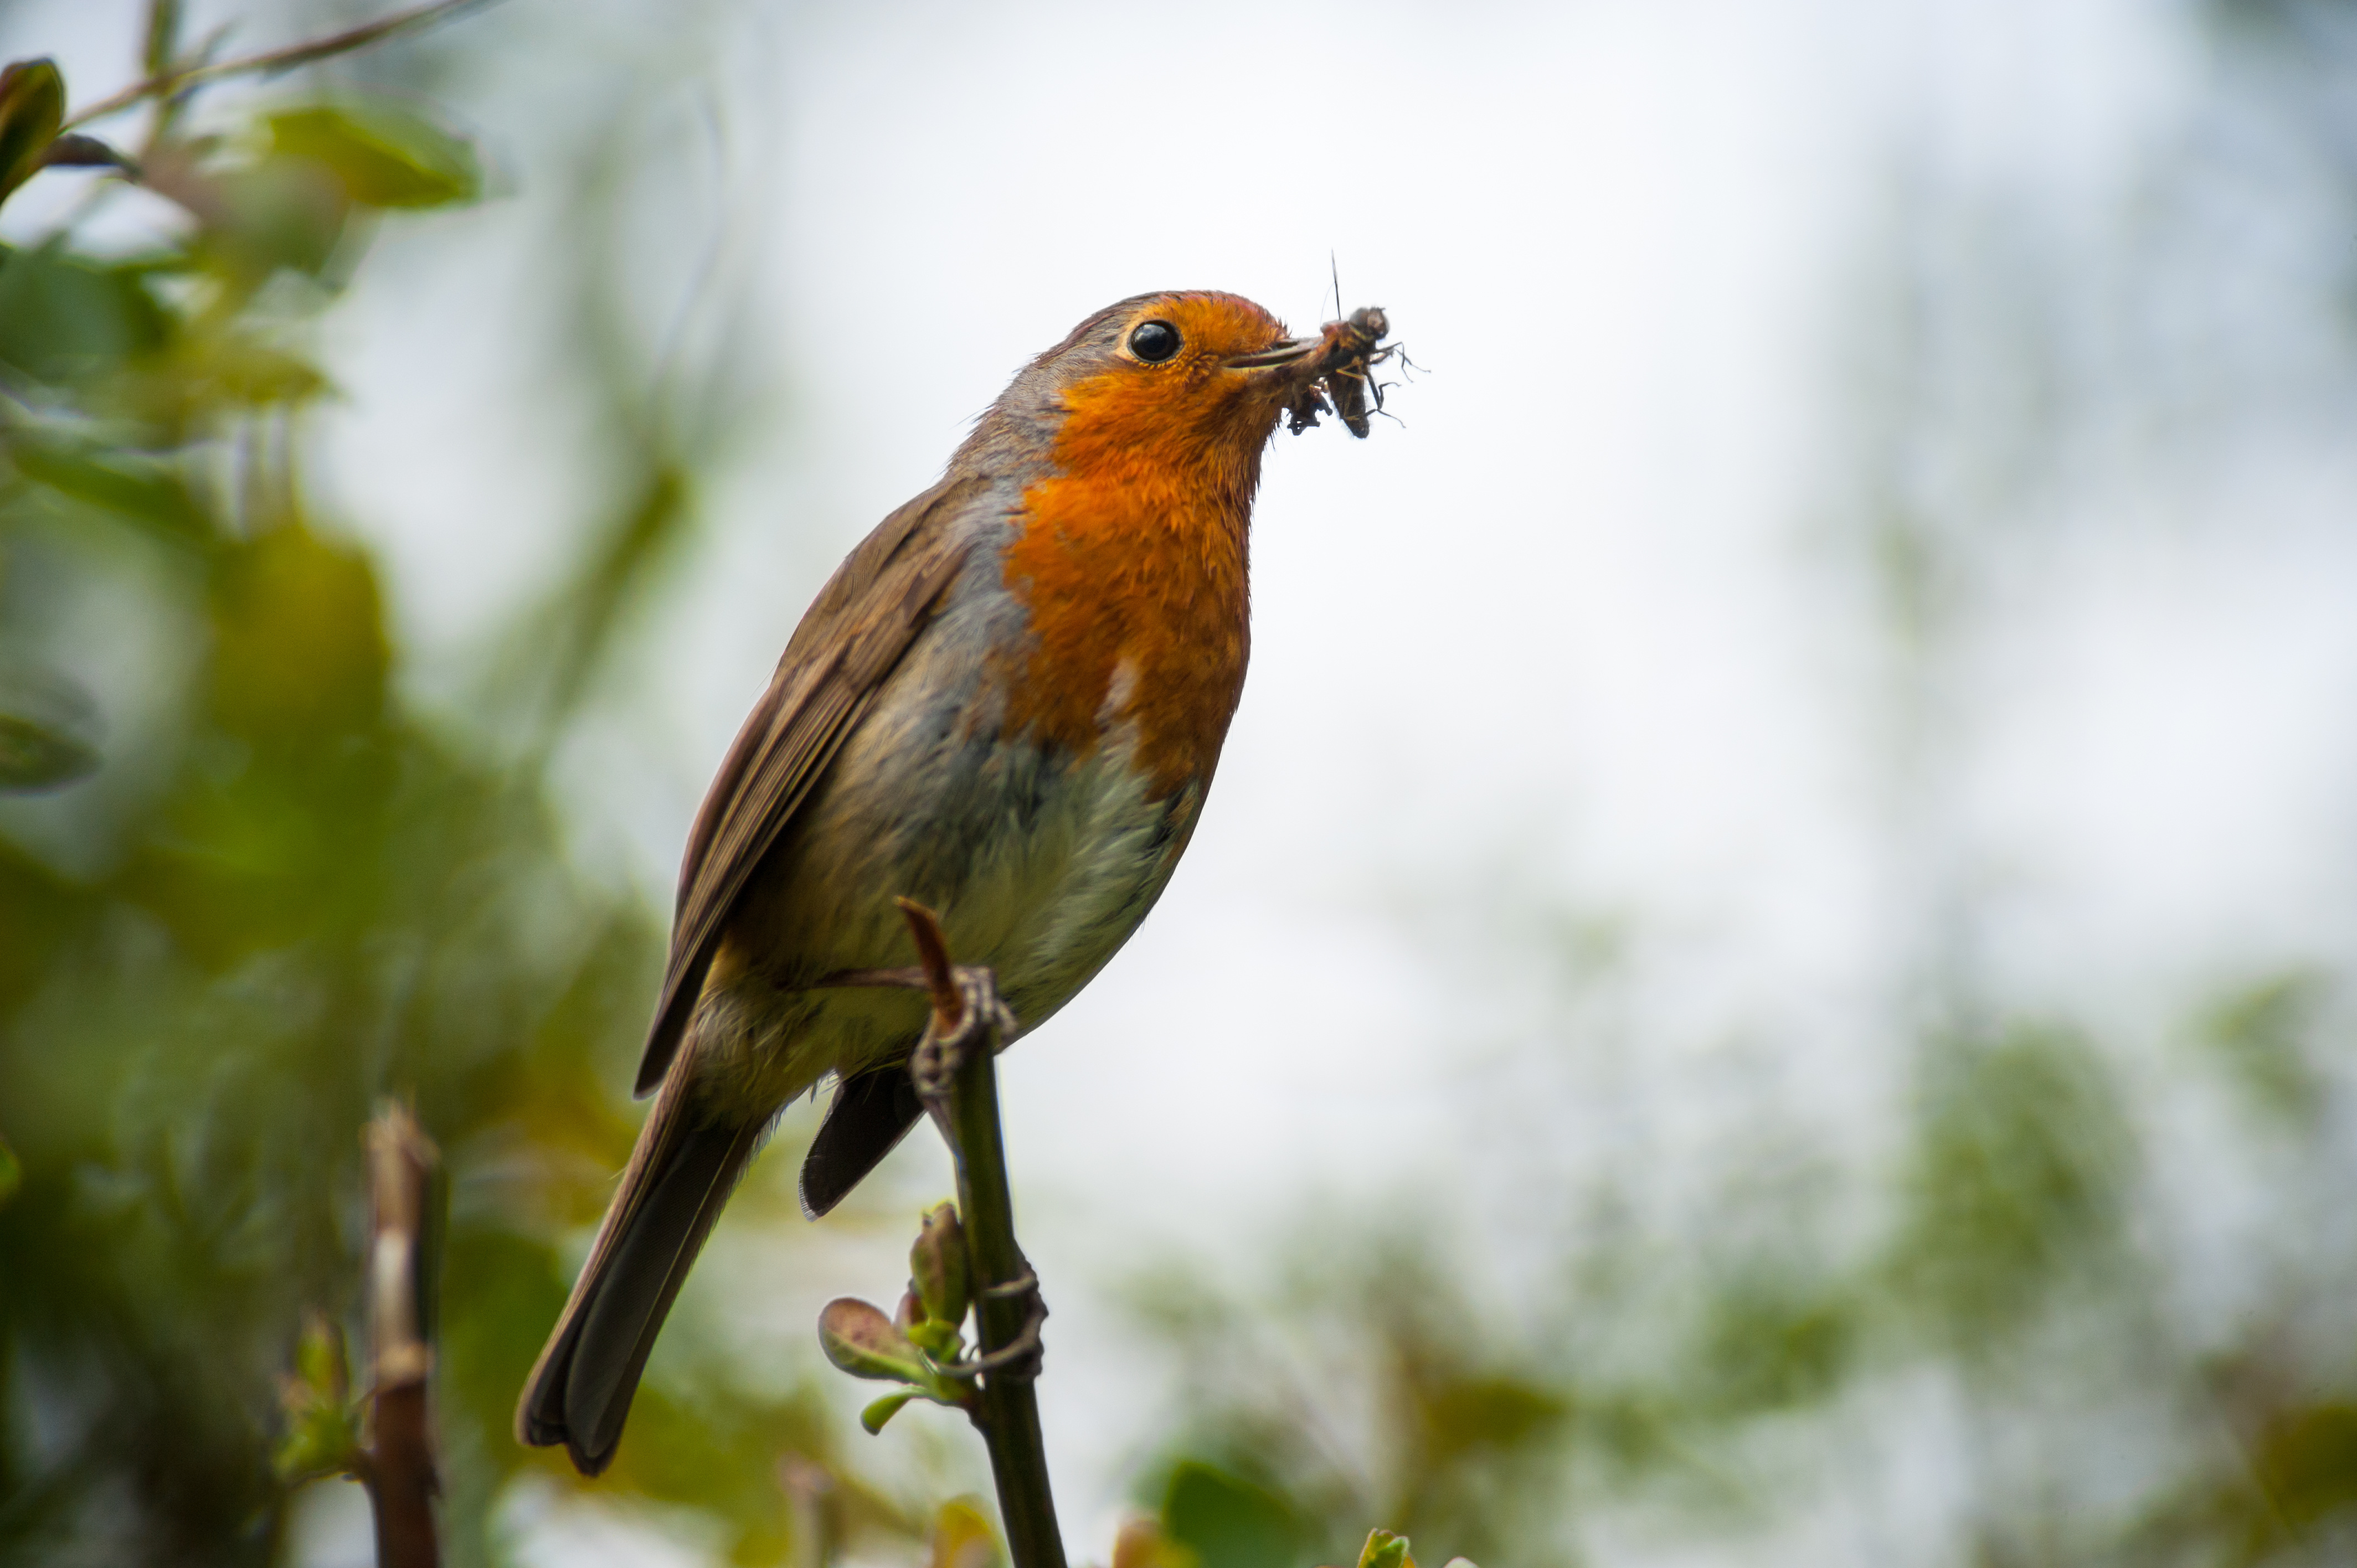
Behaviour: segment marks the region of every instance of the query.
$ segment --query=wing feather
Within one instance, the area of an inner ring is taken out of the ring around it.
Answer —
[[[852,553],[819,594],[790,640],[769,686],[733,743],[700,809],[684,854],[665,980],[634,1090],[642,1096],[658,1085],[674,1058],[729,913],[755,867],[809,794],[845,736],[852,732],[962,566],[972,533],[952,526],[959,512],[987,488],[979,477],[949,478],[892,513]]]

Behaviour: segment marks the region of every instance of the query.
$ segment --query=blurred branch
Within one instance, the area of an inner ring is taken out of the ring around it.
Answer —
[[[368,1276],[372,1365],[373,1441],[361,1470],[374,1509],[378,1568],[436,1568],[439,1557],[433,1503],[437,1488],[426,1402],[433,1357],[426,1335],[425,1245],[437,1152],[406,1109],[396,1104],[384,1108],[367,1131],[373,1215]]]
[[[236,75],[274,73],[359,49],[402,32],[417,29],[495,0],[436,0],[429,4],[330,36],[232,60],[162,70],[71,116],[64,123],[69,128],[115,113],[151,98],[175,93],[194,86]],[[158,30],[150,27],[151,41]]]
[[[918,1091],[942,1133],[953,1159],[975,1300],[980,1401],[974,1415],[988,1446],[1008,1549],[1016,1568],[1064,1568],[1065,1557],[1052,1500],[1033,1380],[1039,1369],[1039,1320],[1045,1316],[1035,1277],[1017,1244],[996,1088],[995,1058],[1011,1022],[987,970],[954,968],[935,915],[903,898],[899,902],[919,950],[934,1011],[911,1061]]]

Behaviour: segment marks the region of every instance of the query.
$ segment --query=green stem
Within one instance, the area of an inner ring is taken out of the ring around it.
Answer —
[[[1020,1283],[1028,1271],[1014,1233],[1011,1190],[1005,1162],[995,1070],[997,1030],[985,1026],[972,1032],[952,1086],[950,1120],[960,1205],[975,1283],[977,1332],[983,1354],[1002,1350],[1016,1341],[1027,1326],[1027,1297],[1020,1294],[997,1294],[990,1288]],[[1004,1527],[1015,1568],[1067,1568],[1052,1499],[1035,1391],[1029,1378],[990,1372],[981,1379],[979,1421],[990,1455]]]
[[[896,900],[909,924],[933,1005],[932,1017],[910,1063],[917,1089],[942,1131],[952,1156],[974,1289],[979,1348],[985,1360],[1021,1340],[1038,1290],[1016,1240],[997,1100],[995,1061],[1005,1015],[985,971],[955,972],[936,915],[904,897]],[[1013,1568],[1067,1568],[1053,1504],[1032,1377],[1036,1368],[1036,1346],[1030,1367],[982,1373],[974,1418],[986,1439]],[[942,1083],[943,1042],[955,1042],[955,1069]],[[969,1005],[968,983],[980,981],[972,997],[981,1010]]]

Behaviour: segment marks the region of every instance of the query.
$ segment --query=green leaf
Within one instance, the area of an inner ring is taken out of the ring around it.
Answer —
[[[860,1416],[861,1424],[871,1435],[879,1434],[889,1420],[907,1403],[924,1396],[918,1391],[910,1389],[883,1396],[864,1408]]]
[[[281,1380],[281,1402],[287,1418],[287,1426],[273,1456],[274,1469],[287,1482],[353,1470],[361,1450],[360,1412],[350,1399],[344,1340],[337,1326],[319,1312],[307,1313],[296,1352],[294,1373]]]
[[[353,202],[377,208],[424,209],[472,201],[481,193],[480,166],[473,145],[402,105],[381,98],[308,107],[274,115],[269,120],[274,155],[316,160],[331,170]]]
[[[14,62],[0,70],[0,200],[37,172],[62,128],[65,91],[61,76],[51,59],[38,59]]]
[[[19,426],[6,432],[6,456],[20,475],[72,498],[175,536],[201,537],[210,531],[210,523],[178,475],[164,463],[132,454],[79,447],[62,441],[46,438]]]
[[[1206,1464],[1188,1460],[1176,1467],[1167,1490],[1161,1514],[1164,1530],[1170,1540],[1194,1552],[1201,1563],[1225,1568],[1289,1568],[1297,1559],[1304,1531],[1286,1502],[1267,1490]]]
[[[347,1375],[344,1350],[340,1337],[325,1318],[315,1314],[307,1318],[304,1332],[296,1347],[296,1375],[304,1385],[339,1402],[345,1398]]]
[[[921,1385],[931,1380],[920,1349],[881,1311],[866,1302],[845,1297],[830,1302],[821,1314],[820,1333],[823,1352],[837,1368],[857,1377],[895,1380]]]
[[[988,1518],[978,1509],[965,1500],[954,1500],[943,1505],[935,1516],[927,1568],[996,1568],[1005,1562],[1005,1554]]]
[[[1502,1375],[1437,1379],[1421,1396],[1426,1439],[1437,1455],[1457,1455],[1485,1448],[1504,1449],[1526,1443],[1551,1430],[1569,1411],[1560,1395],[1535,1384]]]
[[[1361,1554],[1358,1568],[1415,1568],[1414,1560],[1408,1555],[1409,1542],[1405,1536],[1378,1528],[1371,1531]]]
[[[316,276],[327,268],[341,240],[353,199],[335,173],[310,160],[272,157],[253,165],[204,177],[188,188],[207,192],[199,215],[206,224],[202,251],[216,269],[247,286],[257,286],[281,268]]]
[[[384,628],[382,596],[368,555],[299,526],[284,526],[222,553],[216,580],[210,690],[213,714],[226,730],[246,739],[287,743],[367,732],[382,713],[391,654]]]
[[[833,1365],[856,1377],[896,1381],[909,1385],[915,1394],[947,1406],[968,1408],[973,1396],[969,1388],[942,1373],[897,1323],[872,1305],[854,1298],[836,1298],[823,1310],[819,1329],[823,1348]]]
[[[0,792],[51,789],[89,774],[99,766],[95,711],[88,697],[58,677],[28,670],[0,670]]]
[[[81,134],[64,134],[54,138],[41,156],[41,166],[60,167],[106,167],[135,174],[137,166],[124,155],[99,139]]]
[[[53,244],[0,253],[0,360],[38,381],[59,384],[113,371],[126,361],[156,349],[165,342],[167,327],[165,317],[135,272],[68,254]]]
[[[178,0],[149,0],[147,28],[143,41],[142,60],[145,75],[160,76],[171,63],[180,23],[182,7]]]
[[[2271,1508],[2287,1523],[2301,1532],[2357,1503],[2357,1404],[2328,1402],[2288,1409],[2274,1414],[2254,1444],[2251,1464]]]
[[[85,777],[95,770],[100,760],[96,751],[21,715],[0,710],[0,791],[27,791],[54,788]]]
[[[0,1137],[0,1207],[4,1207],[22,1185],[23,1172],[21,1161],[4,1137]]]

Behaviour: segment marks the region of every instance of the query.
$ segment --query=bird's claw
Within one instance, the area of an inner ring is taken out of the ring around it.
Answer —
[[[911,1058],[911,1070],[920,1095],[928,1101],[946,1095],[970,1046],[978,1036],[985,1037],[995,1033],[1001,1044],[1012,1036],[1017,1025],[1015,1015],[997,993],[994,971],[984,966],[955,966],[949,972],[964,1004],[959,1024],[944,1035],[930,1027]]]
[[[962,1044],[978,1028],[985,1027],[997,1034],[1003,1045],[1017,1030],[1017,1017],[1002,999],[996,988],[995,972],[987,967],[958,967],[952,972],[967,1006],[957,1034]]]

